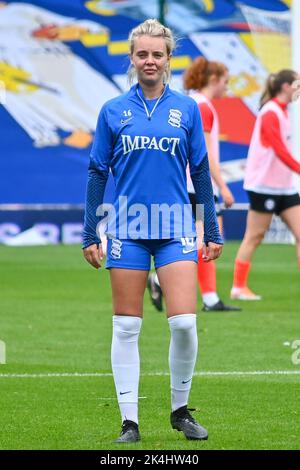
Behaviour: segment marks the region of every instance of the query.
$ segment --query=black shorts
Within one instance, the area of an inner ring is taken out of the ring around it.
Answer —
[[[190,201],[191,207],[192,205],[192,211],[195,219],[196,221],[196,197],[195,193],[188,193]],[[221,216],[222,215],[222,211],[220,207],[219,197],[218,199],[218,197],[214,195],[214,197],[216,212],[217,216]]]
[[[291,207],[295,206],[300,205],[300,197],[298,193],[296,193],[289,195],[277,195],[257,193],[252,191],[247,191],[248,196],[250,204],[250,209],[258,212],[269,213],[274,213],[278,215],[283,211]]]

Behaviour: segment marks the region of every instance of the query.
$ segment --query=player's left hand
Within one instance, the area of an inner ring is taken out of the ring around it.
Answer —
[[[202,252],[203,254],[202,255],[204,262],[208,262],[212,260],[216,259],[221,255],[223,246],[212,242],[208,242],[208,244],[203,244]]]

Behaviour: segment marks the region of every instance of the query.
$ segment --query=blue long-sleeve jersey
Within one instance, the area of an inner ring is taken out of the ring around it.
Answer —
[[[83,248],[100,241],[96,229],[101,217],[96,209],[102,204],[105,187],[110,169],[114,178],[116,190],[115,194],[114,211],[115,216],[110,219],[106,235],[124,239],[131,238],[130,227],[140,224],[139,238],[148,239],[194,237],[196,232],[194,223],[184,224],[187,206],[190,208],[186,180],[186,167],[189,162],[192,180],[195,188],[197,204],[204,204],[204,242],[223,243],[219,232],[215,209],[204,136],[200,114],[196,103],[193,99],[172,90],[166,84],[164,92],[159,99],[145,100],[141,88],[137,83],[126,93],[107,102],[103,107],[100,113],[91,153],[87,189],[83,242]],[[182,218],[170,215],[168,228],[155,209],[161,206],[180,209]],[[152,228],[154,219],[158,226]]]

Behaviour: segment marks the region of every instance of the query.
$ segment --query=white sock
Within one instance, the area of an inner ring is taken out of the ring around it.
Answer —
[[[215,292],[210,292],[208,293],[202,294],[202,297],[204,304],[208,306],[208,307],[212,307],[214,305],[220,300],[218,294]]]
[[[159,286],[160,286],[160,283],[157,275],[155,272],[154,278],[154,282]]]
[[[169,318],[168,320],[171,334],[171,338],[169,352],[169,362],[171,381],[171,400],[172,412],[183,406],[187,405],[191,386],[193,373],[197,355],[198,345],[198,341],[196,323],[196,314],[181,314]]]
[[[138,392],[140,368],[140,363],[138,345],[138,339],[141,327],[142,321],[140,317],[117,315],[113,315],[113,332],[111,352],[111,360],[116,392],[122,418],[122,422],[125,420],[130,420],[138,423]]]

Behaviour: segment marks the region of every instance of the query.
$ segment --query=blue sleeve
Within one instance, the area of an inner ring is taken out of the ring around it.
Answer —
[[[189,163],[191,167],[199,165],[201,161],[207,153],[205,138],[202,124],[201,115],[196,102],[193,100],[190,120],[189,133]]]
[[[108,106],[104,105],[101,110],[99,115],[95,134],[91,151],[90,156],[94,168],[100,171],[109,171],[109,167],[113,151],[113,139],[112,132],[109,126],[107,115],[107,107]]]
[[[190,147],[189,162],[191,178],[194,186],[196,197],[196,203],[201,204],[204,210],[202,212],[204,220],[204,243],[213,242],[219,244],[223,244],[223,240],[220,233],[216,214],[214,198],[210,172],[204,134],[199,110],[195,102],[193,113],[192,127],[190,133]]]
[[[98,244],[102,242],[100,240],[96,230],[97,226],[101,219],[102,218],[96,215],[98,206],[102,204],[104,195],[105,188],[108,176],[108,173],[100,172],[94,168],[90,167],[88,173],[88,177],[86,195],[86,197],[83,237],[82,248],[85,248],[93,244]]]
[[[219,244],[223,244],[223,240],[219,230],[215,207],[212,185],[207,154],[206,155],[198,166],[190,167],[191,177],[194,186],[196,197],[196,203],[201,204],[204,209],[203,213],[204,223],[204,243],[213,242]]]
[[[106,117],[105,109],[102,107],[98,120],[97,126],[90,157],[90,163],[88,173],[88,177],[86,193],[84,224],[82,248],[85,248],[93,244],[98,244],[101,242],[96,231],[98,224],[102,218],[96,215],[97,209],[103,202],[105,188],[109,173],[109,164],[112,152],[112,140]]]

